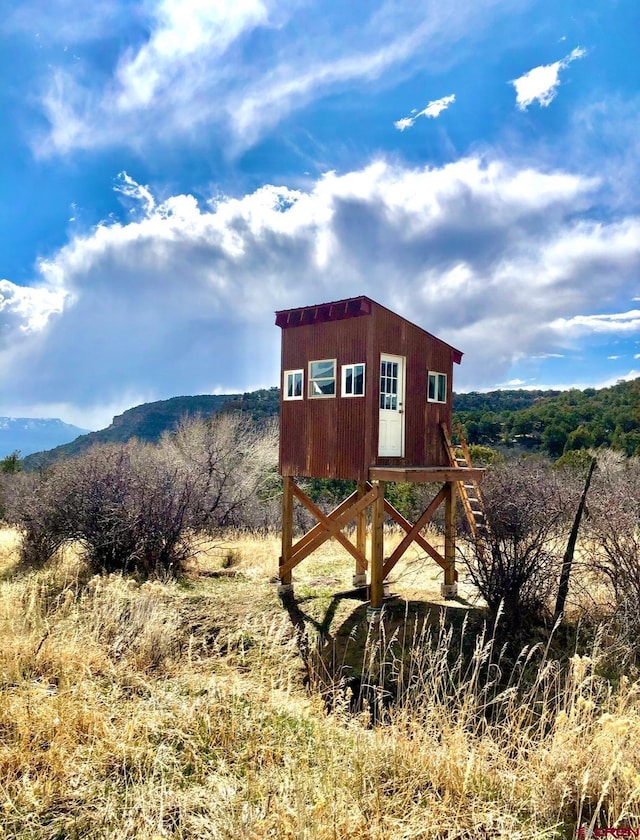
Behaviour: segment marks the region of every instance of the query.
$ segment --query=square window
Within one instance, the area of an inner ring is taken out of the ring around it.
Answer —
[[[364,396],[364,387],[365,381],[364,377],[365,365],[361,363],[356,364],[346,365],[342,366],[342,397]]]
[[[311,398],[335,397],[336,391],[336,360],[322,360],[309,362],[309,391],[308,396]]]
[[[435,373],[429,372],[428,377],[428,387],[427,398],[428,402],[447,403],[447,375],[442,373]]]
[[[303,370],[284,371],[283,400],[303,400]]]

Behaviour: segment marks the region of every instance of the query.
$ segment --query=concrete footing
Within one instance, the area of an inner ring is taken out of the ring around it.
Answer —
[[[458,588],[457,583],[449,584],[441,583],[441,596],[446,599],[452,599],[457,597],[458,593]]]
[[[366,573],[357,574],[353,575],[352,580],[352,584],[354,588],[365,587],[367,584],[367,578]]]
[[[369,606],[366,613],[367,622],[370,624],[376,624],[380,622],[382,613],[382,609]]]

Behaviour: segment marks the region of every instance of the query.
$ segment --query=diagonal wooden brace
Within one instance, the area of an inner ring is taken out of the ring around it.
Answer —
[[[444,558],[422,537],[423,543],[419,539],[421,530],[431,519],[437,509],[446,498],[446,487],[443,487],[431,502],[417,521],[412,527],[407,520],[400,523],[407,533],[383,566],[383,579],[387,576],[412,543],[417,541],[443,568],[446,564]],[[396,511],[399,517],[401,515]]]
[[[371,504],[377,496],[377,491],[372,490],[357,501],[335,518],[322,516],[323,521],[319,523],[323,529],[322,533],[318,533],[301,547],[300,542],[294,546],[293,552],[289,560],[280,567],[280,573],[281,577],[291,570],[326,541],[332,537],[337,536],[341,530],[363,510]],[[361,562],[365,560],[351,543],[352,550],[359,556],[355,557]],[[311,502],[305,494],[299,491],[305,498],[300,500],[307,506]],[[345,536],[345,541],[349,542]]]
[[[319,508],[297,485],[293,484],[292,488],[292,492],[313,515],[318,519],[318,524],[325,530],[332,528],[332,521],[337,517],[335,511],[326,516]],[[367,564],[366,557],[350,541],[345,535],[339,531],[334,534],[335,537],[351,554],[361,567],[366,570]],[[299,549],[299,544],[293,547],[292,556],[296,554]],[[347,501],[358,498],[357,492],[351,495]],[[342,513],[344,503],[336,509]]]
[[[293,547],[292,552],[300,550],[310,542],[318,535],[325,531],[325,526],[320,521],[309,530],[304,536],[299,539]],[[357,491],[350,495],[347,499],[342,502],[327,515],[327,519],[334,520],[351,506],[358,498]],[[292,494],[297,489],[304,497],[304,499],[298,496],[303,505],[309,509],[312,514],[313,512],[306,503],[311,501],[292,480],[291,485]]]
[[[444,569],[447,565],[445,559],[433,546],[431,546],[421,534],[415,534],[414,541],[425,551]],[[409,521],[407,520],[385,499],[385,511],[407,532],[411,531],[413,527]]]

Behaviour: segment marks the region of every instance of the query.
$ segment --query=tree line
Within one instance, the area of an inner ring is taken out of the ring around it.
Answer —
[[[516,402],[527,398],[521,396],[522,392],[492,392],[488,394],[456,395],[454,401],[455,417],[462,423],[468,442],[492,446],[508,447],[543,452],[554,460],[569,452],[602,447],[615,449],[629,456],[640,455],[640,378],[603,389],[570,390],[549,396],[549,392],[529,392],[530,405],[513,410],[513,398]],[[520,393],[518,397],[510,396]]]

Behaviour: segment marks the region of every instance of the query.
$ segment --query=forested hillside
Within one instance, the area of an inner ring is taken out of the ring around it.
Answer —
[[[531,403],[514,411],[509,402],[519,392],[491,392],[487,394],[456,395],[454,406],[457,419],[463,424],[469,442],[492,446],[501,445],[545,452],[554,459],[569,451],[601,446],[614,448],[629,455],[640,454],[640,378],[603,389],[572,390],[561,392],[525,392],[532,395]]]

